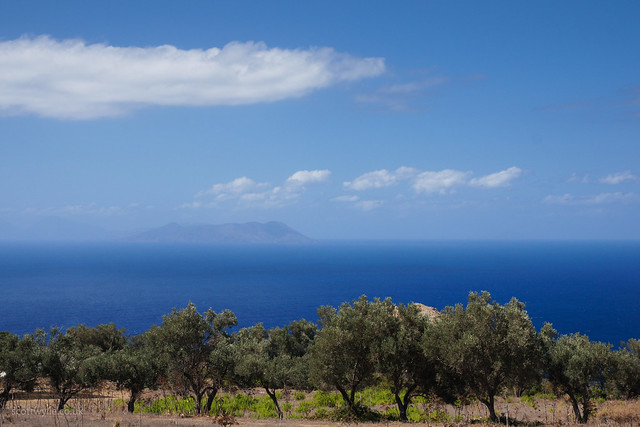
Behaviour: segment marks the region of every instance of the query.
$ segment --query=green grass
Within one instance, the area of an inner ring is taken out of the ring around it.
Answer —
[[[313,402],[308,401],[304,400],[299,403],[295,410],[296,413],[303,415],[308,418],[315,408]]]
[[[282,401],[282,394],[278,392],[280,406],[287,418],[300,419],[319,419],[339,422],[344,421],[355,420],[354,416],[349,409],[345,406],[341,395],[336,392],[317,391],[308,395],[302,391],[293,393],[291,402]],[[249,417],[259,419],[269,419],[278,418],[274,403],[269,396],[256,397],[242,393],[230,394],[225,393],[217,396],[212,405],[210,416],[229,415],[236,417]],[[388,388],[372,387],[357,393],[356,400],[361,408],[359,421],[392,420],[399,420],[399,413],[395,402],[395,398]],[[162,415],[195,414],[195,406],[193,398],[179,398],[173,394],[149,403],[141,401],[135,401],[135,412]],[[407,416],[410,421],[421,422],[428,420],[435,422],[442,422],[449,421],[448,416],[444,411],[433,411],[426,414],[418,405],[429,400],[422,397],[414,397],[412,405],[408,408]],[[115,404],[126,405],[125,400],[118,400]]]
[[[323,391],[317,391],[313,394],[312,401],[316,408],[331,408],[340,407],[343,401],[341,395],[338,393],[330,393]]]
[[[535,409],[539,408],[538,407],[534,396],[523,395],[520,399],[521,402],[526,404]]]
[[[134,412],[140,413],[148,413],[160,415],[171,414],[195,414],[195,404],[193,398],[182,399],[170,394],[169,396],[160,399],[153,402],[147,406],[141,401],[136,401],[134,407]]]

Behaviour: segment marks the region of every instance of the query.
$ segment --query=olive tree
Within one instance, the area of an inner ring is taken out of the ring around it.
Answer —
[[[438,356],[445,369],[445,377],[457,383],[453,388],[460,392],[474,395],[488,408],[490,419],[495,422],[499,420],[495,410],[495,396],[505,387],[509,385],[522,386],[538,378],[540,371],[539,363],[542,349],[540,341],[523,303],[514,298],[503,306],[492,300],[488,292],[477,293],[473,292],[469,294],[466,308],[461,305],[445,308],[442,316],[435,322],[436,330],[434,335],[438,342]]]
[[[387,379],[398,408],[400,421],[407,421],[407,411],[412,399],[417,392],[428,392],[435,380],[435,361],[428,352],[423,351],[422,344],[423,338],[430,326],[429,319],[421,313],[417,306],[413,305],[405,306],[401,304],[396,307],[389,307],[387,301],[377,301],[372,304],[381,304],[383,309],[378,311],[382,321],[378,321],[378,327],[383,329],[385,335],[379,343],[378,347],[374,350],[377,361],[377,371]]]
[[[226,310],[217,314],[211,308],[203,314],[199,313],[193,303],[189,303],[184,309],[178,310],[174,308],[170,314],[164,316],[161,326],[152,327],[149,331],[149,344],[162,359],[173,382],[174,386],[193,396],[197,413],[201,412],[203,400],[205,393],[212,397],[207,400],[212,402],[220,386],[220,366],[215,363],[216,359],[211,355],[216,355],[219,348],[226,345],[229,338],[228,329],[237,324],[237,317],[230,311]]]
[[[24,389],[29,390],[33,388],[37,379],[38,374],[39,354],[36,343],[32,336],[27,335],[21,339],[17,336],[8,332],[0,332],[0,410],[4,408],[9,398],[12,391],[16,389]]]
[[[153,388],[157,387],[158,381],[163,369],[162,362],[151,349],[148,343],[148,334],[142,334],[134,337],[124,346],[116,351],[105,353],[101,358],[101,365],[104,373],[104,377],[114,382],[119,389],[124,389],[130,391],[130,398],[127,405],[128,412],[134,412],[135,402],[142,391],[146,388]]]
[[[380,348],[380,344],[386,335],[385,327],[381,327],[388,318],[384,313],[395,310],[390,300],[369,302],[364,295],[351,304],[343,303],[337,311],[332,307],[324,306],[318,310],[321,328],[310,350],[311,354],[309,370],[312,380],[321,387],[339,390],[346,406],[356,415],[361,415],[363,411],[359,403],[355,401],[357,391],[372,382],[377,365],[374,349]]]
[[[630,339],[626,342],[622,342],[619,350],[612,353],[613,361],[612,374],[610,379],[619,394],[623,397],[628,399],[635,398],[640,396],[640,340]]]
[[[39,342],[42,346],[42,375],[47,378],[53,391],[58,396],[58,410],[63,410],[68,400],[85,390],[94,386],[102,379],[107,379],[103,376],[102,361],[101,356],[106,352],[118,350],[125,344],[124,330],[117,330],[113,324],[101,325],[94,328],[88,328],[84,325],[69,328],[66,332],[53,328],[48,335],[41,331],[37,332]]]
[[[308,384],[308,377],[306,371],[306,357],[307,349],[314,339],[316,331],[316,325],[303,319],[299,321],[295,321],[282,328],[273,328],[268,331],[260,324],[244,329],[238,333],[236,338],[237,358],[235,369],[236,380],[240,385],[249,387],[258,386],[264,388],[267,394],[271,398],[279,418],[283,419],[283,412],[278,401],[276,393],[278,389],[286,390],[292,387],[306,388]]]
[[[588,336],[577,333],[559,336],[548,322],[543,328],[541,332],[545,342],[546,356],[546,367],[550,380],[556,389],[567,394],[572,404],[576,420],[581,423],[587,423],[592,410],[591,400],[594,395],[594,387],[598,385],[603,387],[612,363],[610,346],[599,342],[590,341]]]

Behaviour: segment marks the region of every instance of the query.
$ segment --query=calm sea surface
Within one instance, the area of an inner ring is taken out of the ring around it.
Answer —
[[[419,302],[439,308],[465,302],[469,291],[488,290],[498,302],[505,303],[513,296],[526,303],[528,312],[538,328],[548,320],[562,333],[582,332],[594,339],[618,344],[621,339],[640,338],[640,242],[369,242],[345,243],[341,242],[294,246],[231,246],[124,244],[0,244],[0,329],[20,334],[32,332],[37,328],[66,327],[82,323],[92,326],[112,322],[131,333],[142,332],[153,324],[159,324],[172,307],[182,308],[192,300],[201,312],[210,307],[217,311],[229,309],[237,314],[241,327],[263,322],[267,327],[282,325],[301,318],[317,321],[316,310],[321,305],[338,305],[364,294],[370,297],[390,297],[396,302]]]

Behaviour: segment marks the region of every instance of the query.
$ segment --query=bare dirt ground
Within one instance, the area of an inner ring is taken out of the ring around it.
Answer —
[[[118,404],[117,399],[127,399],[128,395],[120,391],[107,387],[93,393],[89,392],[80,397],[69,402],[68,407],[73,409],[65,413],[56,412],[57,401],[47,392],[39,392],[18,394],[8,402],[6,407],[0,414],[0,427],[9,426],[92,426],[100,427],[151,426],[203,426],[220,425],[215,418],[208,416],[129,414],[122,403]],[[496,413],[505,415],[508,413],[511,426],[516,421],[517,425],[538,426],[576,426],[571,407],[565,399],[535,399],[527,404],[512,396],[512,399],[496,398]],[[589,424],[599,426],[610,425],[640,426],[640,400],[633,401],[609,401],[595,404],[596,411]],[[477,426],[488,425],[483,422],[488,416],[488,412],[482,404],[476,402],[456,409],[449,405],[427,404],[418,404],[414,406],[423,413],[428,413],[436,410],[446,412],[450,419],[459,421],[443,423],[429,422],[431,426],[472,425]],[[247,416],[235,418],[236,425],[257,427],[262,426],[290,426],[311,427],[343,426],[351,424],[336,422],[293,419],[286,419],[282,421],[275,419],[257,419]],[[408,425],[398,422],[380,422],[375,425],[400,427]],[[144,398],[155,399],[161,397],[161,392],[147,392]],[[382,412],[392,407],[392,405],[381,405],[375,409]],[[252,394],[259,395],[261,390],[250,390]],[[374,425],[370,423],[358,423],[362,425]]]
[[[34,427],[57,426],[107,427],[178,426],[206,426],[219,425],[214,418],[205,416],[195,417],[163,416],[157,416],[145,414],[108,414],[104,416],[98,414],[34,415],[12,415],[5,411],[0,420],[0,426],[30,426]],[[356,425],[356,423],[347,423],[291,419],[280,421],[276,419],[259,420],[250,418],[237,418],[235,425],[256,427],[279,426],[322,427]],[[637,426],[639,422],[615,422],[611,420],[603,420],[595,417],[588,425],[609,426]],[[487,426],[491,424],[476,422],[451,422],[449,423],[429,423],[430,426],[448,427],[469,425],[478,426]],[[359,423],[357,425],[374,426],[404,427],[408,424],[397,422],[381,422],[379,423]],[[579,426],[574,422],[567,423],[562,422],[557,424],[547,423],[538,424],[532,423],[519,425],[558,426]]]

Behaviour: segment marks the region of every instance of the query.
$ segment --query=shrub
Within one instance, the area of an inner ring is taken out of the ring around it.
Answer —
[[[142,407],[142,413],[150,413],[159,415],[166,414],[193,414],[195,411],[195,406],[194,399],[190,397],[186,399],[180,399],[173,395],[170,395],[166,397],[152,402],[150,406]]]
[[[226,413],[239,417],[243,416],[247,412],[253,412],[255,409],[257,399],[253,397],[240,393],[230,396],[226,394],[218,397],[212,406],[210,414],[214,416],[222,415]]]
[[[439,409],[427,413],[427,417],[429,421],[430,422],[434,422],[438,423],[451,422],[451,417],[446,411]]]
[[[278,416],[274,403],[269,396],[265,396],[257,400],[256,404],[254,407],[254,412],[251,416],[259,419],[272,418],[277,418]]]
[[[314,419],[324,420],[328,419],[329,415],[329,412],[324,408],[318,408],[316,410],[311,418]]]
[[[361,402],[366,405],[374,406],[377,405],[395,405],[395,398],[389,389],[373,388],[368,388],[361,393]]]
[[[302,414],[306,417],[309,417],[314,408],[314,406],[312,402],[306,401],[301,401],[295,410],[296,413]]]
[[[342,399],[339,394],[334,394],[325,392],[320,390],[314,393],[313,398],[313,402],[317,408],[328,407],[332,408],[339,407]]]
[[[524,403],[528,405],[534,409],[537,409],[538,407],[534,396],[528,395],[523,395],[520,399],[522,403]]]

